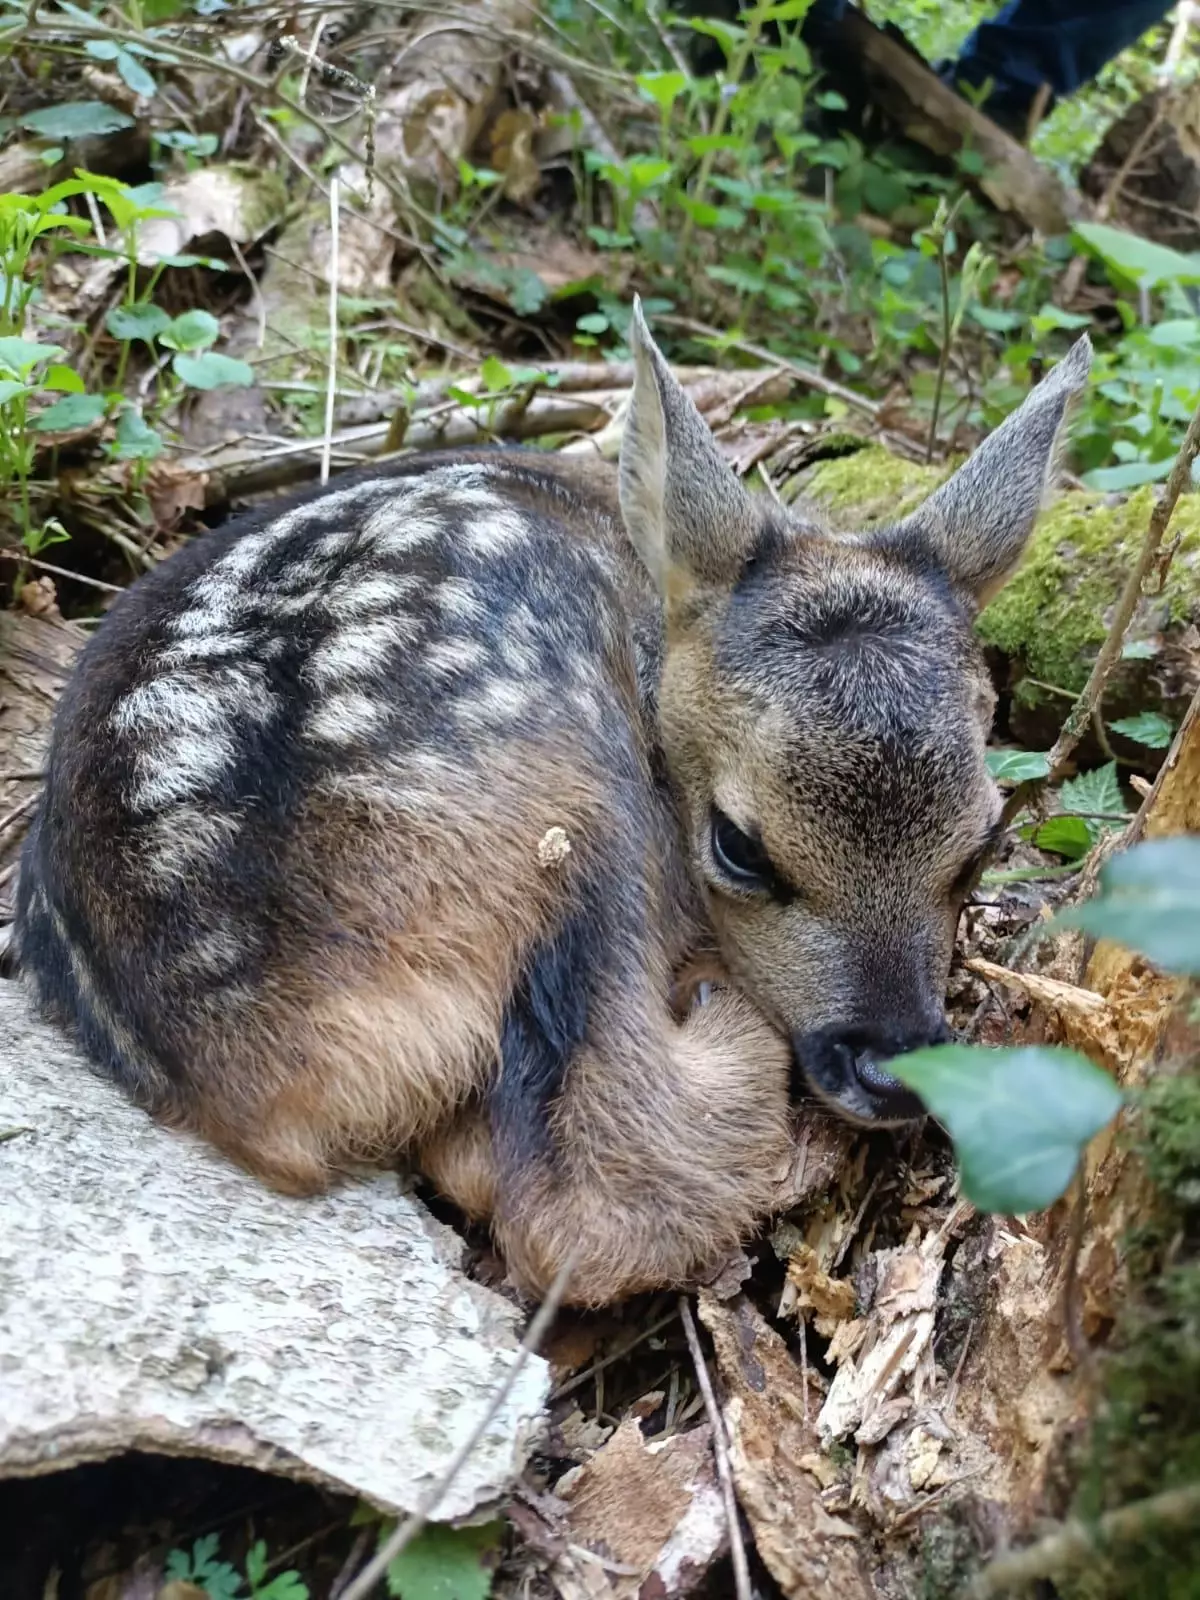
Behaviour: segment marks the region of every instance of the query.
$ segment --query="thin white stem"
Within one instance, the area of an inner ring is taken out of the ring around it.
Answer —
[[[327,484],[330,473],[337,382],[339,282],[339,180],[334,174],[330,179],[329,206],[330,229],[329,316],[329,344],[325,415],[320,476],[321,485]]]

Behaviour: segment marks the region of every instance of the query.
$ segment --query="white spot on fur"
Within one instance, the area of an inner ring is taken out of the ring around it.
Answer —
[[[377,555],[391,556],[411,553],[440,539],[444,531],[441,521],[433,515],[422,515],[402,500],[384,508],[371,517],[364,531],[365,538],[369,538]]]
[[[468,727],[493,726],[497,723],[514,720],[528,712],[536,697],[536,686],[507,679],[492,679],[475,694],[465,698],[454,707],[455,720]]]
[[[151,823],[147,861],[152,879],[161,886],[172,887],[193,878],[208,876],[220,854],[238,834],[239,824],[236,818],[226,813],[216,813],[191,805],[179,805],[164,812]]]
[[[313,652],[304,668],[304,676],[320,690],[334,687],[349,677],[370,678],[384,675],[392,668],[396,651],[405,646],[413,646],[419,635],[419,625],[411,617],[401,614],[364,621],[358,625],[341,629],[319,645]]]
[[[384,572],[373,572],[336,585],[324,596],[324,604],[329,613],[338,620],[353,621],[360,617],[379,611],[398,610],[412,603],[419,595],[422,581],[413,575]]]
[[[500,643],[499,650],[501,658],[513,677],[518,679],[535,676],[539,672],[541,663],[538,651],[527,641],[516,637],[505,636]]]
[[[428,648],[421,657],[422,666],[431,674],[438,677],[453,677],[470,673],[484,663],[488,653],[483,644],[471,638],[448,638],[439,640]]]
[[[232,764],[236,754],[233,740],[228,731],[209,730],[203,733],[185,732],[167,738],[155,744],[152,750],[138,753],[136,764],[137,777],[130,795],[130,806],[136,811],[155,811],[173,802],[189,798],[211,789]]]
[[[309,739],[337,745],[350,745],[370,735],[379,727],[383,719],[385,708],[382,702],[356,690],[347,690],[330,696],[313,711],[305,726],[305,736]]]
[[[529,522],[517,511],[497,505],[487,516],[474,518],[465,527],[463,541],[467,549],[477,556],[487,558],[506,553],[527,540],[529,535]]]
[[[483,617],[486,609],[477,587],[466,579],[450,577],[442,581],[434,592],[434,601],[442,614],[457,621],[476,621]]]
[[[236,968],[243,958],[245,946],[231,920],[225,918],[217,925],[194,940],[177,962],[177,968],[180,972],[217,977]]]

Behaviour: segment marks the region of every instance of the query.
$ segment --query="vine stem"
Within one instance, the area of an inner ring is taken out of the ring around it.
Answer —
[[[705,149],[695,183],[692,206],[697,209],[704,201],[716,154],[715,141],[723,135],[729,116],[733,96],[741,82],[762,26],[763,18],[754,11],[747,20],[745,33],[738,50],[731,63],[729,75],[729,93],[720,96],[712,125],[711,138],[714,142]],[[685,260],[694,227],[694,215],[689,213],[685,221],[680,242],[680,258]]]

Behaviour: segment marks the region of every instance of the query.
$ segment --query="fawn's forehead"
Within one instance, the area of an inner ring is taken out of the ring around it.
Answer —
[[[983,772],[981,710],[986,703],[986,674],[969,615],[950,587],[935,574],[917,573],[872,551],[826,540],[792,549],[781,559],[749,573],[732,596],[717,631],[713,661],[718,687],[749,708],[737,738],[760,789],[766,783],[776,808],[826,816],[835,831],[873,840],[957,830],[956,817],[970,833],[992,802]]]

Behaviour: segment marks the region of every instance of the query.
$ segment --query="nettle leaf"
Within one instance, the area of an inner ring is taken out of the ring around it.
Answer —
[[[964,1196],[981,1211],[1015,1215],[1043,1210],[1061,1197],[1070,1183],[1083,1148],[1119,1112],[1124,1098],[1110,1076],[1076,1051],[1040,1046],[1000,1049],[950,1045],[915,1051],[888,1062],[889,1070],[911,1088],[948,1132],[955,1146]]]
[[[41,432],[73,431],[91,426],[105,414],[106,402],[103,396],[78,393],[68,395],[39,414],[30,425],[33,430]]]
[[[389,1594],[399,1600],[486,1600],[491,1592],[494,1570],[503,1537],[504,1523],[497,1521],[485,1525],[456,1529],[430,1524],[388,1565],[387,1578]]]
[[[1065,812],[1100,813],[1116,814],[1120,819],[1128,815],[1118,782],[1116,761],[1113,761],[1063,782],[1059,792],[1060,807]],[[1096,838],[1104,830],[1121,825],[1119,820],[1108,822],[1096,821]]]
[[[116,338],[123,341],[138,339],[150,343],[171,325],[171,319],[161,307],[148,302],[118,306],[109,311],[105,319],[106,329]]]
[[[216,318],[209,312],[199,309],[193,309],[176,316],[157,336],[163,345],[175,351],[192,352],[206,349],[213,344],[219,335],[220,327]]]
[[[1185,836],[1144,841],[1106,863],[1100,874],[1099,894],[1091,900],[1062,912],[1046,925],[1048,930],[1060,927],[1079,927],[1096,936],[1112,940],[1142,954],[1165,971],[1186,976],[1200,976],[1200,838]]]
[[[1038,848],[1061,855],[1068,860],[1077,860],[1087,855],[1093,844],[1091,828],[1085,819],[1072,816],[1057,816],[1049,819],[1033,832],[1033,841]]]
[[[1046,754],[1041,752],[1027,752],[1011,750],[989,750],[986,755],[986,764],[991,775],[999,782],[1010,782],[1015,783],[1031,781],[1048,776],[1050,769]]]
[[[1160,749],[1169,747],[1174,736],[1174,726],[1168,718],[1154,712],[1143,712],[1131,717],[1117,720],[1110,723],[1111,730],[1150,748]]]
[[[108,134],[134,125],[134,118],[124,111],[100,101],[76,101],[32,111],[18,118],[19,125],[38,136],[60,140],[80,139]]]
[[[184,384],[192,388],[209,390],[224,386],[252,387],[255,375],[249,364],[241,360],[209,351],[196,355],[181,353],[174,356],[173,369]]]

